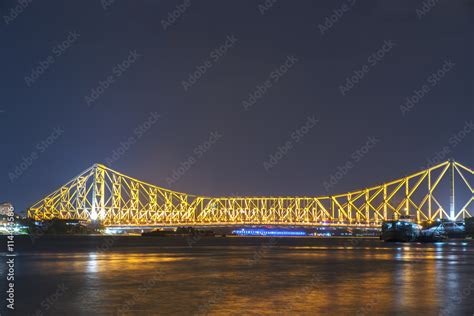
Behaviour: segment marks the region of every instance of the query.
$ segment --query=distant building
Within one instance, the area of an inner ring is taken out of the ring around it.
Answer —
[[[0,203],[0,235],[11,235],[11,234],[15,235],[28,234],[28,227],[24,225],[20,222],[20,216],[14,213],[14,209],[12,203],[8,202]],[[14,218],[14,221],[11,221],[12,214]]]
[[[4,203],[0,203],[0,216],[7,216],[10,212],[14,210],[12,203],[8,202],[2,202]]]

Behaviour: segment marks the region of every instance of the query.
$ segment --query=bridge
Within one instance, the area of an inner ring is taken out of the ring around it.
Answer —
[[[109,227],[136,226],[210,226],[233,225],[288,225],[317,226],[322,225],[371,227],[380,225],[383,220],[404,215],[410,215],[419,222],[446,218],[454,220],[461,220],[474,214],[474,191],[471,182],[474,170],[454,161],[448,161],[396,180],[372,187],[337,195],[313,197],[206,197],[177,192],[143,182],[113,170],[103,165],[95,164],[52,193],[43,198],[28,209],[28,216],[34,220],[71,219],[90,221],[98,221]]]

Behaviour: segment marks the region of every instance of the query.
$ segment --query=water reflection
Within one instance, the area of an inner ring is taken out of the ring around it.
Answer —
[[[86,270],[88,274],[93,273],[97,273],[97,260],[96,262],[97,255],[94,253],[89,253],[89,259],[87,262],[87,268]]]
[[[267,240],[228,238],[224,239],[203,239],[192,248],[182,246],[186,241],[160,239],[159,245],[155,239],[145,242],[131,240],[105,251],[97,252],[96,248],[64,251],[39,251],[32,249],[23,254],[20,274],[24,272],[23,282],[29,282],[28,287],[24,286],[25,294],[42,285],[46,292],[60,282],[64,282],[70,289],[67,299],[59,301],[54,307],[56,313],[115,313],[126,307],[130,313],[141,314],[247,314],[251,313],[264,314],[396,314],[413,313],[436,314],[453,299],[448,293],[457,293],[467,286],[473,272],[474,246],[472,242],[455,242],[436,244],[388,244],[375,240],[362,240],[347,247],[347,242],[339,240],[282,239],[262,253],[262,246]],[[472,313],[472,307],[466,298],[463,302],[452,307],[458,313]],[[32,295],[30,306],[39,306],[42,297]]]

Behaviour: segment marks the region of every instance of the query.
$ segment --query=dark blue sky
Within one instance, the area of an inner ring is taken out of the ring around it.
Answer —
[[[441,1],[421,15],[422,1],[277,1],[262,14],[261,1],[119,1],[102,3],[98,1],[33,1],[24,8],[16,8],[17,1],[0,1],[1,22],[0,26],[1,98],[0,111],[1,141],[0,200],[12,201],[18,210],[25,208],[94,163],[104,163],[131,137],[135,139],[124,153],[114,160],[110,167],[145,181],[184,192],[209,195],[320,195],[328,193],[327,184],[340,168],[350,162],[352,166],[341,179],[331,185],[329,191],[336,193],[372,185],[403,176],[425,166],[436,156],[452,158],[474,167],[473,145],[474,131],[466,122],[473,120],[473,58],[474,2],[466,0]],[[151,118],[150,112],[161,117],[144,133],[133,131]],[[371,136],[378,139],[363,157],[353,153],[361,149]],[[174,181],[169,178],[189,161],[193,165]],[[213,131],[220,135],[206,152],[202,150]],[[317,124],[301,135],[304,126],[312,115],[318,119]],[[250,93],[258,100],[245,110],[244,101],[250,102]],[[189,75],[196,72],[200,78],[190,86]],[[464,128],[468,131],[456,142],[452,138]],[[227,51],[220,55],[213,50],[227,44]],[[264,168],[264,162],[271,162],[272,168]],[[286,70],[274,72],[286,63]],[[412,99],[407,111],[406,98]],[[280,159],[269,159],[283,153]],[[438,70],[442,76],[432,77]]]

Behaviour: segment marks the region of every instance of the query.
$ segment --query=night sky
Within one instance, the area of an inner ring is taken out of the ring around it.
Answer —
[[[1,127],[0,201],[11,201],[20,212],[93,164],[100,163],[141,180],[180,191],[211,196],[244,195],[322,195],[347,191],[377,184],[407,175],[436,161],[451,158],[472,167],[474,163],[473,89],[474,54],[474,3],[468,0],[434,1],[431,6],[420,1],[266,1],[104,1],[30,1],[23,8],[15,1],[0,1]],[[349,164],[343,178],[330,184],[330,178]]]

